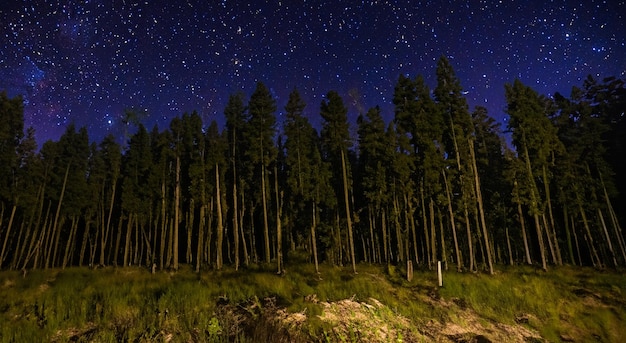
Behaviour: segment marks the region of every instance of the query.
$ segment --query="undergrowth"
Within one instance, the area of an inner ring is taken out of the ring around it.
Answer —
[[[401,267],[360,264],[356,275],[347,268],[323,265],[319,276],[310,264],[287,265],[285,274],[277,275],[271,265],[257,265],[237,271],[229,268],[219,271],[204,271],[196,274],[188,265],[175,272],[158,272],[154,274],[143,268],[108,268],[93,270],[85,268],[70,268],[63,270],[34,270],[23,276],[21,272],[0,271],[0,342],[49,341],[147,342],[156,341],[242,342],[265,341],[356,341],[364,337],[363,327],[349,327],[343,332],[321,319],[329,305],[347,298],[366,307],[368,316],[390,324],[395,317],[407,318],[409,324],[402,328],[396,327],[394,340],[401,341],[408,335],[423,337],[429,322],[468,324],[467,314],[470,310],[485,321],[524,326],[537,331],[548,341],[559,341],[568,337],[614,341],[626,336],[623,324],[626,320],[626,276],[619,273],[568,267],[561,267],[545,272],[527,266],[503,267],[495,274],[444,272],[444,287],[438,288],[435,272],[428,270],[416,270],[412,282],[404,280],[404,272]],[[285,315],[299,313],[307,319],[303,322],[281,322],[277,319]]]

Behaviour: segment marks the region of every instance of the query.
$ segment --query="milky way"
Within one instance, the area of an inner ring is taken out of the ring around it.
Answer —
[[[175,116],[196,110],[208,125],[212,119],[223,123],[223,110],[229,95],[240,91],[249,96],[258,81],[265,82],[277,100],[279,120],[290,91],[297,87],[307,104],[306,114],[314,125],[319,125],[319,103],[329,90],[338,90],[349,107],[351,121],[371,106],[380,105],[387,120],[393,119],[393,88],[400,74],[415,76],[422,73],[431,87],[435,86],[436,60],[443,55],[449,58],[463,87],[470,106],[480,105],[488,108],[490,115],[504,123],[504,84],[517,78],[542,94],[550,95],[558,91],[566,95],[589,74],[595,77],[626,77],[626,5],[624,1],[431,1],[260,1],[253,3],[238,1],[170,1],[90,0],[86,1],[9,1],[0,7],[0,90],[6,90],[9,96],[23,95],[25,103],[25,125],[35,127],[40,143],[48,139],[57,140],[69,123],[87,127],[91,139],[99,142],[108,132],[122,138],[124,130],[122,120],[124,109],[137,109],[148,113],[142,121],[149,129],[156,125],[164,129]]]

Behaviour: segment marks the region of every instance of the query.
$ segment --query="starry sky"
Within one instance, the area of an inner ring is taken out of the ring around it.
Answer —
[[[121,120],[125,109],[133,108],[148,113],[142,121],[150,130],[156,123],[161,129],[168,127],[171,119],[186,112],[197,111],[207,126],[213,120],[224,123],[223,111],[229,95],[241,91],[249,98],[258,81],[265,83],[277,100],[279,124],[290,92],[297,87],[307,104],[305,114],[315,126],[320,126],[319,105],[328,90],[338,90],[349,108],[349,119],[353,123],[360,112],[379,104],[387,121],[393,118],[393,89],[399,75],[423,75],[430,86],[435,87],[436,60],[443,55],[447,56],[455,69],[471,108],[477,105],[486,106],[490,115],[506,123],[504,85],[517,78],[542,94],[569,94],[572,86],[580,86],[586,75],[626,77],[626,1],[565,1],[308,1],[304,0],[232,1],[69,0],[43,1],[12,0],[0,5],[0,90],[6,90],[9,96],[23,95],[25,103],[25,125],[35,127],[40,144],[49,139],[58,140],[69,123],[87,127],[91,140],[99,142],[108,132],[123,138],[125,127]]]

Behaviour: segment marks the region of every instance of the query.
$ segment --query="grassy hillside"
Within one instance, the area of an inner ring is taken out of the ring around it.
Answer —
[[[168,341],[233,342],[421,342],[584,341],[618,342],[626,336],[626,275],[617,272],[565,267],[544,272],[530,267],[500,268],[496,275],[466,274],[449,271],[444,273],[444,288],[438,288],[434,271],[416,271],[412,282],[405,281],[401,268],[358,265],[358,275],[344,268],[324,266],[318,276],[309,264],[287,266],[285,275],[276,275],[272,266],[257,266],[238,271],[228,269],[197,274],[185,266],[177,272],[158,272],[154,274],[143,268],[109,268],[93,270],[82,268],[60,270],[32,271],[25,275],[18,272],[0,272],[0,342],[58,341],[137,342]]]

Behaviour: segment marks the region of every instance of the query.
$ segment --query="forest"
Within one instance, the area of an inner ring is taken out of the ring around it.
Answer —
[[[394,118],[387,124],[377,106],[359,115],[354,132],[350,130],[345,103],[337,91],[329,91],[320,104],[305,104],[295,88],[283,108],[286,118],[281,128],[276,123],[277,104],[268,87],[259,82],[248,100],[243,93],[232,94],[223,111],[227,124],[205,123],[195,111],[173,119],[168,128],[145,128],[138,113],[128,109],[124,118],[133,131],[123,146],[111,134],[99,142],[91,142],[85,129],[70,125],[58,141],[48,141],[38,148],[34,129],[24,127],[24,99],[0,93],[0,269],[21,270],[91,266],[142,266],[155,270],[177,270],[181,264],[191,265],[197,271],[231,266],[236,270],[254,263],[274,264],[279,274],[291,260],[306,263],[350,266],[357,273],[359,263],[411,265],[427,269],[442,261],[451,269],[492,273],[500,265],[529,264],[544,269],[564,264],[610,268],[626,265],[626,247],[622,226],[626,205],[626,164],[626,91],[623,80],[614,77],[598,80],[590,76],[567,97],[558,93],[546,98],[518,80],[505,85],[507,127],[503,128],[481,107],[470,110],[456,74],[444,56],[436,64],[436,86],[431,90],[422,77],[398,77],[393,96]],[[318,106],[323,125],[318,131],[303,114],[305,106]],[[510,145],[503,137],[510,134]]]

